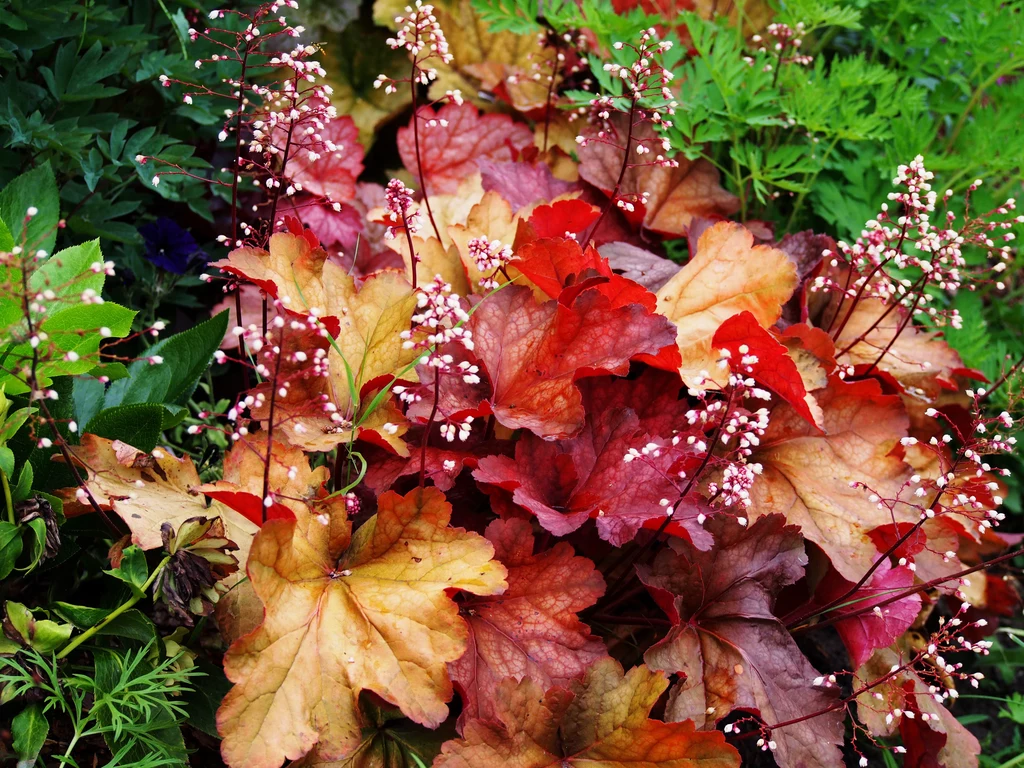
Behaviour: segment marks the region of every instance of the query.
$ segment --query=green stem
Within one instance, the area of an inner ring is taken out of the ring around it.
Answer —
[[[736,193],[740,201],[740,220],[745,221],[747,217],[747,202],[745,188],[746,179],[742,175],[739,161],[734,151],[731,154],[733,171],[731,175],[731,179]],[[739,138],[735,131],[732,136],[731,144],[734,149],[738,146]]]
[[[132,607],[142,599],[147,591],[152,585],[161,571],[166,566],[170,559],[169,554],[160,563],[140,589],[138,593],[117,608],[101,621],[88,629],[69,643],[61,652],[56,655],[56,659],[60,660],[66,657],[79,646]]]
[[[819,175],[823,171],[828,160],[839,140],[839,136],[836,136],[830,143],[821,158],[817,168],[814,173],[805,175],[802,185],[805,189],[798,196],[786,226],[786,232],[790,231],[809,191]]]
[[[812,55],[816,56],[827,47],[838,34],[841,28],[837,26],[833,26],[825,34],[821,36],[812,48]]]
[[[58,759],[61,764],[65,765],[71,762],[71,755],[73,750],[81,736],[80,732],[76,730],[65,753]]]
[[[2,484],[8,519],[12,525],[16,524],[15,518],[13,501],[8,479],[6,473],[0,468],[0,481]]]
[[[964,110],[959,117],[952,130],[945,146],[944,153],[949,153],[957,139],[969,116],[979,102],[985,91],[998,81],[1002,77],[1024,66],[1024,59],[1015,59],[1011,58],[993,72],[991,76],[980,84],[974,91]]]

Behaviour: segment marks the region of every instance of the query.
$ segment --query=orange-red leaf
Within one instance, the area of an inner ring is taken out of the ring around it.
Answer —
[[[564,237],[540,238],[517,248],[513,267],[526,276],[549,298],[559,298],[565,288],[578,287],[585,283],[594,286],[597,291],[609,298],[614,308],[632,304],[640,304],[653,313],[657,303],[656,297],[642,286],[624,277],[614,274],[607,262],[594,248],[589,246],[584,250],[576,240]]]
[[[684,237],[694,216],[727,216],[739,210],[739,200],[721,187],[719,171],[705,159],[689,160],[677,154],[678,167],[670,168],[655,164],[637,165],[627,170],[618,189],[618,198],[638,199],[643,193],[649,193],[645,207],[643,226],[660,234],[677,237]],[[609,196],[616,187],[623,161],[623,150],[608,144],[594,141],[579,149],[580,176]],[[650,123],[641,123],[634,131],[632,148],[637,140],[643,140],[650,144],[659,141]],[[625,119],[614,120],[620,135],[620,142],[625,143]]]
[[[478,172],[476,161],[482,157],[503,163],[515,159],[514,154],[533,143],[532,132],[523,125],[515,123],[507,115],[489,114],[483,115],[471,104],[465,103],[461,105],[447,104],[435,113],[429,108],[422,108],[419,113],[419,127],[420,158],[427,192],[434,194],[455,193],[463,179]],[[415,145],[414,125],[411,121],[409,126],[399,129],[397,141],[403,164],[414,173],[419,173]],[[430,126],[428,121],[437,121],[436,125]]]
[[[529,677],[517,684],[512,677],[503,681],[496,692],[496,711],[492,721],[476,720],[466,725],[462,739],[446,742],[433,768],[715,768],[739,768],[739,756],[718,731],[696,733],[692,723],[666,723],[649,718],[649,713],[668,684],[665,677],[642,666],[623,674],[621,665],[610,659],[596,663],[589,671],[584,682],[574,684],[571,691],[557,687],[546,691]]]
[[[898,396],[883,395],[876,380],[848,383],[832,378],[828,387],[815,393],[823,414],[823,435],[789,404],[778,404],[771,412],[768,429],[750,460],[762,464],[763,471],[751,490],[751,517],[774,513],[784,514],[789,522],[800,526],[803,535],[821,547],[844,578],[856,582],[878,557],[876,547],[869,535],[874,528],[893,522],[891,512],[869,498],[872,492],[889,499],[898,497],[911,469],[894,451],[907,431],[908,419]],[[898,520],[917,521],[917,514],[903,503],[895,506]],[[868,484],[872,491],[850,487],[854,481]]]
[[[313,311],[322,318],[328,313],[324,310],[327,305],[322,276],[327,254],[312,233],[307,230],[299,234],[292,232],[277,232],[269,238],[268,250],[250,247],[238,248],[229,253],[228,258],[210,264],[225,272],[252,282],[272,297],[279,299],[287,310],[305,315]],[[331,316],[329,326],[336,333],[336,319]]]
[[[545,551],[534,554],[534,538],[529,523],[522,520],[493,521],[487,528],[486,536],[495,548],[495,557],[508,571],[508,590],[499,596],[467,598],[460,606],[469,624],[470,636],[467,652],[449,667],[451,676],[464,699],[461,723],[471,718],[491,719],[497,706],[496,696],[500,682],[508,676],[520,681],[527,676],[543,688],[567,685],[570,680],[582,678],[589,666],[607,655],[603,640],[590,634],[589,627],[578,620],[576,613],[593,605],[604,592],[604,580],[591,561],[575,556],[571,546],[564,541]]]
[[[557,301],[538,303],[528,288],[512,285],[480,302],[469,322],[475,346],[474,352],[489,376],[493,391],[485,402],[500,423],[509,428],[526,428],[546,438],[566,438],[582,428],[584,417],[580,393],[574,382],[579,378],[601,372],[623,375],[628,371],[629,359],[639,355],[657,355],[660,350],[674,343],[674,330],[665,318],[649,314],[642,306],[633,304],[615,309],[607,298],[594,290],[583,291],[569,306]],[[454,397],[464,410],[480,408],[480,400],[475,401]],[[442,390],[460,386],[442,384]],[[452,411],[454,403],[445,407]]]
[[[217,716],[223,759],[232,768],[277,768],[286,759],[298,759],[315,747],[321,760],[339,759],[361,743],[360,691],[369,690],[402,709],[408,718],[434,728],[447,718],[446,704],[453,692],[445,667],[464,653],[468,632],[447,589],[494,595],[504,589],[504,568],[492,560],[493,547],[480,536],[448,526],[452,509],[437,489],[416,489],[404,497],[389,492],[380,497],[377,514],[353,533],[344,515],[335,511],[266,523],[254,542],[247,570],[256,594],[265,606],[265,618],[257,629],[234,643],[225,658],[225,673],[235,685],[224,699]]]
[[[730,371],[743,376],[750,376],[780,396],[808,421],[820,428],[822,415],[815,399],[806,389],[800,371],[785,345],[776,340],[757,320],[750,312],[744,311],[726,320],[714,335],[713,346],[715,350],[728,350],[730,354],[728,361]]]

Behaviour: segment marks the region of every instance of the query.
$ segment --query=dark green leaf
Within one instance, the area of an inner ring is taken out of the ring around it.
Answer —
[[[0,522],[0,580],[4,579],[10,574],[22,552],[23,545],[20,527],[4,520]]]
[[[18,477],[18,482],[12,489],[12,497],[14,502],[18,502],[23,501],[31,496],[34,473],[30,462],[25,462],[22,467]]]
[[[154,719],[148,723],[147,733],[148,737],[159,741],[164,749],[181,764],[187,764],[185,748],[180,729],[166,708],[160,707],[154,713]],[[124,665],[124,657],[119,653],[104,649],[97,649],[94,655],[96,685],[101,691],[109,692],[115,689],[122,680]],[[150,750],[149,754],[142,744],[136,743],[123,758],[129,762],[141,761],[154,756]],[[126,746],[126,742],[117,738],[112,729],[104,731],[104,738],[113,753]],[[98,720],[101,726],[109,726],[111,722],[108,710],[105,708],[99,712]],[[135,676],[149,670],[144,667],[135,669]],[[151,695],[152,700],[159,701],[163,698],[162,694]]]
[[[45,521],[41,518],[36,518],[22,524],[25,539],[28,546],[28,562],[17,570],[26,572],[31,571],[38,563],[45,551],[46,539],[47,534]]]
[[[145,361],[134,362],[129,369],[129,378],[115,382],[108,388],[105,403],[105,407],[135,403],[186,404],[203,373],[207,368],[227,329],[228,315],[227,310],[187,331],[171,336],[148,349],[149,356],[158,355],[164,359],[158,366]],[[178,416],[176,408],[172,415]]]
[[[13,451],[6,446],[0,446],[0,472],[2,472],[9,478],[13,477],[15,465],[15,457]]]
[[[145,643],[157,640],[157,630],[152,621],[140,611],[135,609],[129,609],[101,629],[97,631],[97,635],[103,635],[121,637]]]
[[[140,450],[147,452],[152,451],[160,437],[164,410],[162,406],[157,404],[129,404],[105,409],[89,421],[84,431],[113,440],[120,440]]]
[[[188,722],[194,727],[213,737],[219,737],[216,724],[216,712],[223,698],[231,687],[231,683],[226,678],[221,666],[212,664],[204,659],[199,659],[195,664],[205,675],[198,685],[183,695],[188,713]]]
[[[56,601],[50,606],[54,613],[66,621],[70,622],[80,629],[86,629],[100,622],[110,613],[109,609],[98,608],[86,606],[75,605],[60,601]]]

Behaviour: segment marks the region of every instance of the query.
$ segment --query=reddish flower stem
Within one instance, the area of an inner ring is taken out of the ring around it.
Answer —
[[[552,65],[545,106],[543,142],[542,152],[546,152],[548,148],[549,138],[549,133],[552,111],[552,106],[556,77],[558,70],[558,56],[560,51],[561,43],[559,38],[555,35],[555,54],[552,59]]]
[[[426,454],[430,430],[438,409],[439,395],[440,372],[435,367],[435,372],[433,392],[433,405],[423,432],[421,442],[421,465],[419,475],[419,488],[425,487],[425,470]]]
[[[828,626],[847,619],[853,619],[863,614],[873,612],[876,607],[880,608],[903,599],[907,597],[985,569],[1024,554],[1024,546],[972,567],[910,587],[898,592],[879,602],[874,602],[869,606],[864,606],[848,613],[837,615],[815,623],[803,625],[790,629],[791,633],[797,633]]]
[[[120,535],[119,529],[100,506],[85,483],[71,455],[66,442],[57,427],[56,421],[49,410],[44,397],[35,398],[53,435],[54,440],[77,485],[85,494],[93,510],[115,534]],[[21,268],[23,313],[26,323],[30,340],[35,334],[30,304],[29,277],[30,271],[26,262]],[[28,382],[31,404],[39,389],[37,374],[39,359],[38,346],[32,346],[32,360]]]
[[[789,626],[792,626],[815,616],[824,614],[843,603],[859,591],[870,579],[873,574],[916,532],[920,529],[928,518],[924,514],[918,521],[902,535],[882,554],[850,589],[813,613],[799,618],[791,622]],[[944,489],[939,489],[926,510],[934,510],[945,491]],[[959,463],[959,456],[951,465],[948,471],[955,473]]]
[[[886,259],[875,266],[861,285],[841,324],[833,335],[833,339],[838,339],[851,318],[856,307],[874,276],[891,260]],[[895,249],[898,253],[901,251],[908,229],[909,221],[905,220],[902,226],[900,238]],[[845,296],[845,291],[840,300],[840,308]],[[849,267],[851,274],[854,269],[852,262]],[[837,307],[836,317],[838,317],[839,311]]]
[[[615,185],[606,204],[601,211],[598,217],[580,240],[581,246],[585,248],[593,235],[597,232],[598,226],[614,204],[629,165],[630,151],[634,126],[634,118],[637,100],[635,94],[632,98],[628,118],[628,127],[623,162]]]
[[[733,403],[735,393],[735,389],[731,389],[724,409],[722,418],[717,425],[706,452],[699,467],[690,478],[679,496],[680,500],[685,499],[707,467],[719,441]],[[623,587],[635,563],[645,556],[650,549],[660,538],[672,520],[672,515],[666,515],[664,520],[647,543],[638,549],[628,561],[626,568],[611,589],[606,592],[606,597],[611,598]],[[624,556],[611,567],[608,572],[612,573],[622,565],[623,560],[628,560]]]
[[[262,521],[266,523],[268,507],[266,503],[269,493],[270,470],[272,455],[275,410],[278,385],[278,378],[280,374],[281,360],[284,350],[283,342],[276,356],[274,376],[271,381],[271,392],[268,415],[266,449],[264,459],[264,469],[261,502]]]
[[[990,388],[986,389],[985,394],[980,396],[980,401],[984,402],[995,392],[999,390],[1010,378],[1024,366],[1024,355],[1021,358],[1002,374],[1002,375]]]
[[[907,663],[856,690],[849,696],[839,700],[825,708],[815,712],[775,724],[766,724],[765,729],[769,732],[810,720],[840,709],[844,709],[860,695],[887,682],[915,664],[925,654],[918,652]],[[746,739],[761,733],[759,729],[737,736],[741,739]]]
[[[242,119],[244,107],[245,87],[245,81],[250,47],[247,46],[241,58],[238,94],[236,105],[236,123],[235,128],[236,136],[231,188],[231,248],[235,249],[238,237],[238,184],[241,163]],[[234,298],[237,326],[244,327],[242,314],[241,293],[241,285],[236,283],[234,294]],[[239,360],[246,360],[245,346],[242,335],[238,336],[238,350]],[[247,389],[249,385],[249,378],[248,369],[243,365],[243,388]]]
[[[417,291],[417,264],[416,255],[411,232],[408,225],[408,221],[405,213],[403,209],[402,214],[403,229],[405,233],[410,253],[410,260],[411,282],[413,291]]]
[[[422,197],[432,227],[439,242],[444,242],[439,229],[434,219],[427,190],[427,183],[423,169],[421,154],[419,134],[419,123],[417,81],[418,65],[417,60],[414,56],[410,81],[410,86],[412,95],[413,131],[417,172],[420,182]],[[415,262],[412,269],[415,273]],[[411,235],[410,237],[410,250],[411,248]]]

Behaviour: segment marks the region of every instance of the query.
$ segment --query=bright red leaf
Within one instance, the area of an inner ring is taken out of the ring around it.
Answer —
[[[746,310],[731,317],[723,323],[713,337],[712,346],[715,350],[729,350],[729,368],[733,373],[752,377],[781,397],[809,422],[820,428],[822,417],[821,410],[813,396],[808,393],[796,363],[784,345],[775,339],[772,334],[761,326],[756,317]]]
[[[606,260],[592,247],[582,248],[576,240],[562,237],[540,238],[517,248],[513,267],[525,275],[550,298],[560,298],[566,288],[594,285],[595,289],[610,300],[613,308],[639,303],[652,313],[658,304],[655,295],[635,282],[614,273]]]
[[[541,205],[534,209],[524,224],[521,220],[515,243],[517,249],[527,242],[542,238],[566,238],[571,236],[577,238],[589,229],[600,213],[599,209],[589,203],[579,199],[557,201],[549,205]]]

